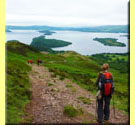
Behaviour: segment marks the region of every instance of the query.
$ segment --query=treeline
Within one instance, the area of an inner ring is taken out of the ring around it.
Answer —
[[[96,54],[91,56],[90,58],[94,60],[100,64],[101,66],[103,63],[107,63],[111,66],[110,67],[120,71],[120,73],[127,73],[128,71],[128,67],[129,63],[128,59],[129,53],[127,53],[121,54],[123,53],[119,54],[118,53],[114,54],[111,54],[107,53],[109,54],[103,53],[105,54]]]

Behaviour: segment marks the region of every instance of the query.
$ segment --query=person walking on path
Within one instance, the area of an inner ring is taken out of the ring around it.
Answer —
[[[37,59],[37,65],[39,66],[42,62],[42,60]]]
[[[112,97],[112,95],[114,91],[114,86],[112,74],[109,71],[108,73],[109,65],[107,64],[103,64],[102,68],[103,72],[100,72],[98,75],[97,79],[96,84],[98,88],[97,97],[97,121],[100,123],[104,122],[102,121],[104,120],[108,121],[109,120],[110,112],[110,101]]]

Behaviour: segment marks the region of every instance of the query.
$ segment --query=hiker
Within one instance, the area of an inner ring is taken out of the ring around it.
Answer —
[[[97,97],[97,121],[100,123],[102,123],[103,119],[104,120],[108,121],[109,120],[110,112],[110,101],[112,97],[112,95],[114,91],[114,87],[112,74],[109,72],[108,71],[109,65],[107,64],[103,64],[102,68],[103,72],[100,72],[97,79],[96,84],[98,88]]]
[[[37,62],[38,67],[42,62],[43,61],[38,59]]]
[[[27,60],[28,65],[29,63],[32,64],[33,64],[33,60]]]

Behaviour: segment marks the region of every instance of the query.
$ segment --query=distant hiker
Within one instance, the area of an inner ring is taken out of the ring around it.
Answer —
[[[42,62],[43,61],[38,59],[37,62],[38,67]]]
[[[103,72],[100,72],[97,79],[96,84],[98,88],[97,97],[97,121],[100,123],[102,123],[103,119],[104,120],[108,121],[109,119],[110,114],[110,110],[109,105],[110,107],[110,102],[112,95],[112,94],[114,91],[114,87],[112,74],[109,71],[108,73],[108,68],[109,68],[108,64],[103,64],[102,68]],[[104,102],[104,106],[103,104]]]
[[[29,63],[32,64],[33,64],[33,60],[27,60],[28,65]]]

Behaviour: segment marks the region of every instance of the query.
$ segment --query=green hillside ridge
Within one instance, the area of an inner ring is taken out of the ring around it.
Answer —
[[[72,51],[61,53],[54,54],[50,53],[45,55],[41,53],[36,49],[28,45],[23,44],[17,41],[11,41],[6,43],[7,49],[7,83],[6,81],[7,87],[7,123],[18,123],[23,122],[23,121],[24,110],[26,105],[30,100],[31,96],[31,94],[29,90],[30,86],[30,82],[28,78],[29,72],[31,71],[31,67],[27,64],[27,60],[30,59],[34,60],[35,63],[37,59],[37,58],[42,60],[43,62],[43,66],[48,67],[50,72],[52,72],[57,75],[59,75],[61,79],[68,78],[75,82],[77,84],[89,91],[95,95],[97,90],[96,87],[95,83],[97,75],[100,70],[101,64],[99,62],[95,61],[95,57],[84,56]],[[114,77],[115,89],[115,96],[116,108],[117,108],[126,112],[128,112],[128,74],[127,72],[123,72],[119,71],[122,69],[114,69],[116,68],[110,66],[110,70],[112,73]],[[120,56],[116,58],[122,58],[121,56],[118,55],[116,56]],[[124,57],[126,62],[127,60],[128,59]],[[111,54],[106,54],[109,55]]]
[[[116,46],[125,47],[127,45],[125,43],[117,42],[117,39],[111,38],[94,38],[93,40],[97,41],[105,45],[106,46]]]
[[[72,44],[72,43],[61,40],[51,39],[46,39],[45,36],[41,36],[39,37],[33,38],[33,39],[30,45],[35,48],[36,48],[41,51],[45,51],[54,53],[56,51],[54,51],[50,48],[62,47],[67,46],[71,44]]]
[[[51,26],[41,25],[25,26],[16,26],[6,25],[6,28],[10,30],[54,30],[69,31],[73,31],[88,32],[102,32],[107,33],[105,32],[110,33],[128,33],[128,25],[110,25],[96,26],[80,27],[59,27]]]

